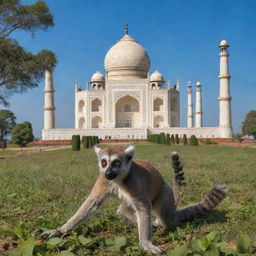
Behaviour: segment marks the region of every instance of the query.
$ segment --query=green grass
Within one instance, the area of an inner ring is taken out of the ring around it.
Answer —
[[[172,233],[166,234],[162,229],[154,230],[153,243],[168,248],[189,242],[192,237],[201,238],[213,230],[218,230],[225,241],[231,241],[237,238],[240,233],[245,233],[256,238],[256,150],[251,148],[240,148],[220,146],[208,146],[202,145],[197,147],[187,146],[169,146],[150,143],[138,143],[136,149],[136,157],[150,161],[158,168],[168,183],[172,185],[173,175],[170,159],[170,152],[175,151],[179,152],[185,171],[188,186],[180,207],[197,202],[214,184],[223,183],[228,184],[229,192],[227,198],[221,203],[219,207],[206,218],[194,220]],[[66,149],[63,150],[22,155],[10,158],[0,159],[0,226],[14,228],[20,220],[25,222],[26,233],[31,233],[38,238],[42,228],[56,228],[63,224],[78,208],[87,196],[91,189],[98,174],[97,162],[96,157],[92,149],[76,152]],[[66,247],[71,248],[76,255],[85,255],[85,251],[90,255],[119,255],[121,253],[107,252],[104,242],[107,238],[112,238],[116,236],[124,236],[128,239],[121,255],[146,255],[134,246],[138,246],[138,236],[136,227],[130,224],[124,217],[114,215],[119,202],[114,199],[109,199],[99,212],[86,223],[79,226],[75,233],[66,238]],[[77,239],[76,232],[92,239],[90,246],[82,245]],[[0,240],[7,239],[0,235]],[[58,251],[51,248],[51,252]]]

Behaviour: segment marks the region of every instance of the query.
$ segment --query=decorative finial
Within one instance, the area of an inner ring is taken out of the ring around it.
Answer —
[[[126,22],[125,25],[125,32],[128,36],[128,22]]]
[[[171,87],[170,83],[170,79],[169,78],[167,84],[167,88],[169,91]]]
[[[78,80],[75,80],[75,91],[78,91],[79,89],[78,84]]]
[[[176,90],[179,91],[180,89],[180,84],[179,77],[176,82]]]

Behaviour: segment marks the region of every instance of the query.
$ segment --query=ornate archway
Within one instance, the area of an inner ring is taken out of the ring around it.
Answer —
[[[123,128],[139,128],[140,126],[140,120],[139,116],[140,112],[139,113],[140,109],[139,103],[137,99],[129,95],[125,95],[127,96],[122,97],[117,101],[115,105],[116,121],[116,127]]]

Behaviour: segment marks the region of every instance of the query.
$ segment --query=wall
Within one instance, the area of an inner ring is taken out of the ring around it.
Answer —
[[[162,132],[172,134],[178,134],[181,138],[185,133],[189,137],[194,134],[198,138],[219,138],[220,136],[219,127],[210,127],[194,128],[178,127],[169,128],[163,129],[159,128],[145,129],[124,128],[106,129],[58,129],[42,130],[42,140],[70,140],[72,137],[72,135],[89,136],[97,136],[102,139],[110,139],[108,138],[115,139],[146,139],[148,134],[158,134]]]

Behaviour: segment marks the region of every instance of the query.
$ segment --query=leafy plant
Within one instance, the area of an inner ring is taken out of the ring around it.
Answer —
[[[178,134],[175,134],[175,143],[178,144],[179,144],[179,138]]]
[[[126,237],[122,237],[122,236],[120,237],[116,237],[112,239],[109,239],[105,240],[105,243],[107,247],[106,247],[108,251],[119,251],[121,248],[122,247],[126,245],[127,241],[126,242]]]
[[[183,141],[183,145],[187,145],[188,141],[187,143],[187,135],[185,133],[183,136],[182,143]]]
[[[198,141],[195,135],[192,135],[190,138],[190,145],[193,146],[198,146]]]
[[[73,135],[72,138],[72,150],[75,151],[79,151],[80,149],[80,135]]]
[[[170,134],[166,134],[166,144],[169,145],[171,144],[170,138]]]
[[[15,126],[12,130],[11,135],[11,139],[14,144],[17,144],[22,147],[27,145],[28,143],[33,141],[34,138],[32,126],[30,122],[26,121],[25,122],[17,124]]]
[[[205,139],[207,140],[203,140],[203,144],[210,145],[214,145],[218,144],[218,143],[210,139]]]
[[[171,136],[171,144],[175,144],[175,138],[173,134]]]

